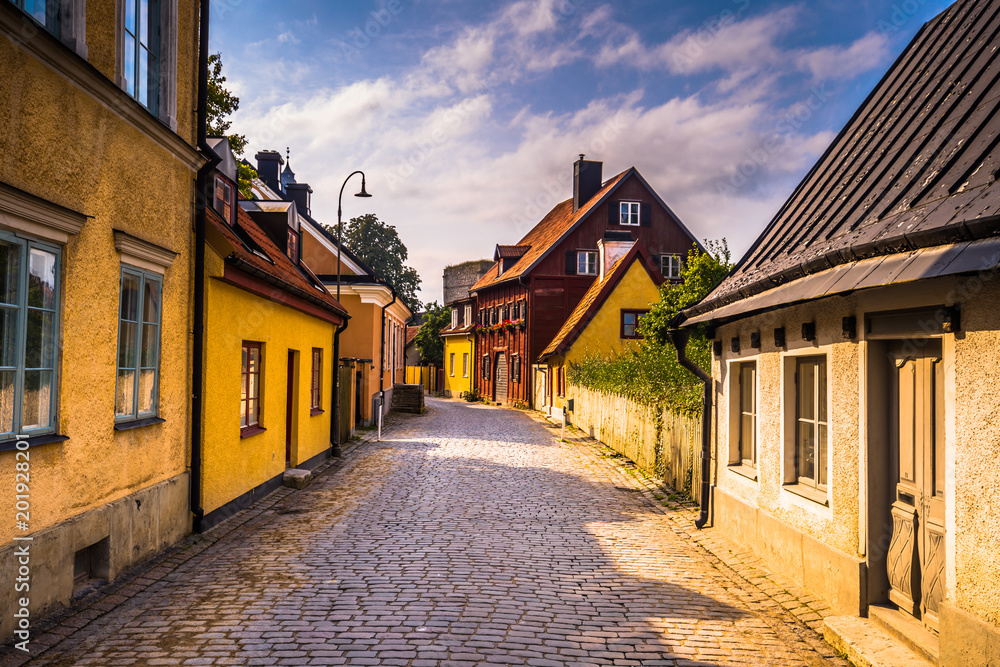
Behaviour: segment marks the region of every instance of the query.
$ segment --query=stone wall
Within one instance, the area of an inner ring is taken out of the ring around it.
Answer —
[[[468,297],[468,291],[493,265],[492,261],[483,259],[470,261],[451,266],[445,268],[443,275],[443,293],[444,303],[448,304]]]

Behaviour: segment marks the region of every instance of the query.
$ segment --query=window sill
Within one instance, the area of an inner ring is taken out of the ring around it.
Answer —
[[[324,410],[320,408],[311,408],[310,411],[310,416],[317,416],[323,414],[324,414]]]
[[[135,420],[116,422],[114,425],[114,430],[119,431],[124,431],[156,424],[164,423],[166,420],[158,417],[152,417]]]
[[[265,428],[257,426],[252,426],[250,427],[242,428],[240,432],[240,438],[242,439],[250,437],[265,432],[266,430]]]
[[[741,463],[737,463],[735,464],[731,464],[727,467],[730,471],[744,477],[754,481],[758,481],[758,473],[757,469],[748,465]]]
[[[821,490],[799,483],[791,483],[782,485],[783,490],[787,491],[808,500],[827,507],[829,506],[829,500],[827,491]]]
[[[21,439],[20,442],[27,442],[29,448],[66,441],[71,439],[67,436],[56,434],[44,434]],[[0,452],[7,451],[13,451],[17,449],[17,443],[20,441],[16,438],[0,443]]]

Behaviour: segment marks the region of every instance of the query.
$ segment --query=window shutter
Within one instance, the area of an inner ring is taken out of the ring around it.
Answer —
[[[566,251],[566,271],[567,275],[577,275],[577,253],[574,251]]]
[[[640,226],[645,227],[651,227],[651,204],[647,203],[640,203]]]
[[[608,211],[609,217],[608,224],[614,226],[620,225],[620,202],[616,201],[608,201]]]

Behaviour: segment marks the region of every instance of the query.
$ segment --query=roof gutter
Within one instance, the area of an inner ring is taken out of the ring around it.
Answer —
[[[197,172],[195,199],[195,238],[194,297],[192,361],[191,433],[190,492],[189,508],[193,515],[193,531],[199,534],[205,509],[201,506],[202,432],[205,312],[204,294],[205,286],[206,211],[209,193],[209,177],[221,160],[207,143],[208,67],[210,4],[209,0],[201,0],[199,24],[199,63],[198,80],[197,135],[198,148],[208,160]]]
[[[349,319],[349,316],[346,310],[333,308],[329,303],[318,297],[296,286],[281,280],[270,274],[260,269],[236,256],[231,256],[226,260],[237,266],[238,268],[282,289],[302,298],[328,311]]]
[[[704,527],[708,520],[710,493],[711,435],[711,425],[713,382],[712,377],[690,360],[686,355],[686,347],[691,334],[691,330],[670,329],[667,333],[676,350],[678,363],[697,377],[703,383],[704,387],[702,410],[702,441],[701,464],[700,510],[698,519],[694,523],[699,530]]]

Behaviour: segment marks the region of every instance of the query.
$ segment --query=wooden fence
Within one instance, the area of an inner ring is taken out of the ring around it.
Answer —
[[[662,479],[666,484],[696,501],[698,492],[696,481],[701,477],[701,419],[662,411],[657,419],[657,411],[619,396],[592,391],[578,386],[571,386],[566,397],[574,399],[574,410],[568,414],[568,420],[575,426],[634,462],[638,467]]]

